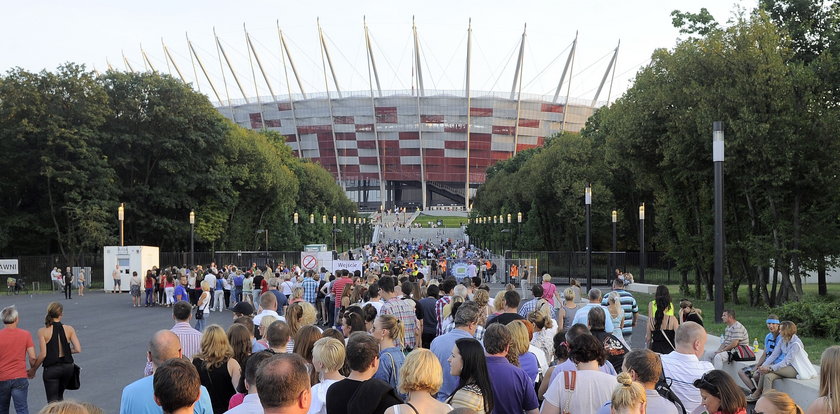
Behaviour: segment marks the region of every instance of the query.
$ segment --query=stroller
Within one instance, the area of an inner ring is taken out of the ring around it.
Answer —
[[[25,285],[23,278],[7,277],[7,295],[13,295],[11,294],[17,295],[24,289]]]

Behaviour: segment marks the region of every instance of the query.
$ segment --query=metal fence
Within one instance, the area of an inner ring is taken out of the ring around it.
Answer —
[[[582,283],[586,280],[587,272],[587,253],[582,251],[506,251],[504,256],[505,266],[503,273],[508,282],[511,264],[517,264],[521,278],[532,283],[537,282],[537,278],[546,273],[552,275],[554,283],[569,284],[572,278]],[[633,274],[636,281],[641,283],[664,284],[678,282],[678,275],[673,271],[674,263],[666,257],[665,252],[646,252],[646,266],[644,278],[640,278],[640,257],[639,252],[592,252],[591,257],[592,276],[594,285],[607,285],[614,277],[614,270],[618,268],[625,272],[629,272]]]
[[[41,289],[51,289],[50,272],[56,267],[63,270],[67,267],[87,267],[91,269],[87,277],[91,288],[101,288],[104,279],[103,268],[103,254],[83,254],[78,256],[73,260],[67,260],[61,255],[26,256],[8,257],[19,261],[19,277],[31,288],[36,281]],[[195,263],[206,266],[214,261],[219,265],[231,264],[242,267],[250,266],[253,262],[260,266],[270,265],[274,267],[282,261],[289,265],[300,262],[300,251],[218,251],[216,252],[194,252]],[[184,266],[190,262],[190,252],[160,252],[159,261],[161,268],[175,265]]]

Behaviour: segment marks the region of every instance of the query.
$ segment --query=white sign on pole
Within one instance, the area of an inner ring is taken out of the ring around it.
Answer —
[[[19,274],[19,265],[17,259],[0,259],[0,274],[15,275]]]
[[[363,272],[363,262],[360,260],[334,260],[332,263],[332,269],[333,273],[338,270],[344,269],[348,270],[351,274],[355,271]]]
[[[318,272],[322,266],[330,270],[330,263],[332,260],[332,252],[316,251],[305,251],[301,253],[300,260],[301,268],[305,271],[312,270]]]

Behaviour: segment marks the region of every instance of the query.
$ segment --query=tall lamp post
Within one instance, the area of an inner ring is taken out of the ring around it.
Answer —
[[[644,282],[645,278],[646,256],[645,249],[645,205],[646,204],[642,203],[639,208],[639,226],[640,248],[639,260],[640,264],[639,278],[642,283]]]
[[[509,236],[509,249],[511,253],[511,260],[513,257],[513,235],[511,226],[512,222],[512,214],[508,213],[507,216],[507,220]]]
[[[611,260],[611,267],[618,267],[616,258],[615,254],[617,250],[617,211],[613,210],[611,215],[612,225],[612,237],[611,252],[610,256]],[[612,269],[608,269],[608,274],[614,270]]]
[[[336,229],[337,219],[336,215],[333,215],[332,219],[333,231],[332,229],[333,237],[333,250],[337,250],[336,243]]]
[[[724,165],[724,134],[722,121],[715,121],[713,124],[713,151],[714,173],[714,212],[715,216],[714,225],[714,274],[715,296],[715,322],[721,322],[724,303],[723,282],[723,267],[725,251],[724,238],[723,205],[723,197],[724,185],[723,181]]]
[[[518,226],[517,237],[517,247],[520,251],[521,249],[521,227],[523,219],[523,215],[522,212],[518,212],[517,215],[517,222]]]
[[[586,260],[587,264],[586,269],[586,274],[587,292],[592,288],[592,261],[591,252],[592,248],[591,243],[591,207],[592,197],[591,184],[587,184],[585,188],[585,205],[586,227]]]
[[[293,215],[293,220],[295,229],[295,233],[296,239],[298,236],[298,228],[299,216],[298,212],[295,212]]]
[[[120,223],[120,246],[124,246],[124,203],[121,203],[119,207],[118,208],[118,219]]]
[[[189,221],[191,229],[190,236],[190,265],[193,266],[195,265],[194,254],[194,237],[195,217],[195,213],[192,209],[189,214]]]

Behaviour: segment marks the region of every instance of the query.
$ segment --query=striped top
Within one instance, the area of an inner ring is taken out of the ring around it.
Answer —
[[[622,328],[622,332],[625,337],[629,337],[632,333],[633,315],[639,312],[637,301],[630,292],[622,289],[613,290],[620,295],[620,303],[624,313],[624,320]],[[602,306],[608,306],[608,295],[605,294],[602,300]]]
[[[202,335],[202,333],[191,327],[188,322],[177,322],[170,330],[177,335],[181,343],[181,347],[184,357],[190,359],[200,351],[200,346]]]

